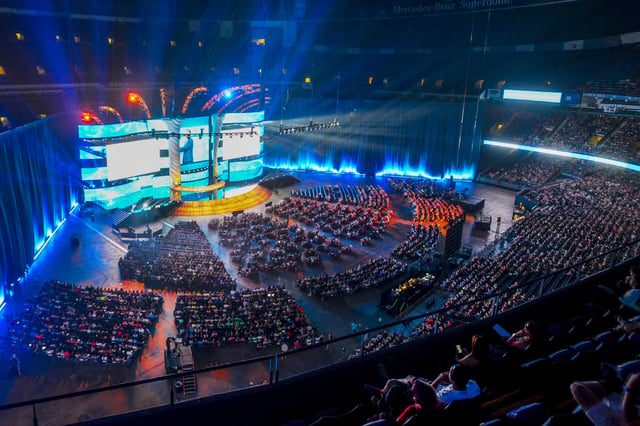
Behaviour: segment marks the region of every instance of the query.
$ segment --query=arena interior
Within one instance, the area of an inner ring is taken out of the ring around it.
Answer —
[[[116,424],[317,425],[585,425],[640,424],[640,28],[640,4],[631,0],[445,0],[270,1],[0,1],[0,201],[0,423],[10,425]]]

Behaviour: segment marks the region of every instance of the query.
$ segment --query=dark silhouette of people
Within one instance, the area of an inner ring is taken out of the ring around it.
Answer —
[[[21,370],[20,361],[16,354],[14,353],[11,358],[11,367],[14,372],[18,375],[21,375]]]
[[[179,152],[183,153],[182,163],[184,164],[193,163],[193,141],[191,137],[191,131],[187,129],[185,135],[186,139],[185,143],[183,147],[179,149]]]

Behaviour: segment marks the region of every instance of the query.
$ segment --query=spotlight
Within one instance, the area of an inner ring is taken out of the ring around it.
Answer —
[[[85,111],[84,110],[81,114],[81,121],[84,123],[89,124],[92,120],[92,116],[91,112]]]
[[[135,92],[131,91],[127,93],[127,97],[126,98],[128,103],[131,104],[137,104],[139,101],[139,95]]]

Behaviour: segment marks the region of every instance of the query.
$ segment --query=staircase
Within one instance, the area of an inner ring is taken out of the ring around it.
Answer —
[[[623,118],[616,123],[616,124],[598,143],[595,148],[601,148],[608,140],[612,138],[615,133],[619,130],[623,129],[627,124],[627,120]]]
[[[123,222],[130,216],[131,216],[131,212],[128,212],[121,209],[114,209],[111,216],[112,228],[117,229],[118,229]]]
[[[191,348],[190,346],[186,346],[181,348],[182,356],[182,363],[181,367],[183,375],[182,377],[183,389],[183,393],[185,396],[197,394],[197,382],[195,374],[189,373],[195,370]]]

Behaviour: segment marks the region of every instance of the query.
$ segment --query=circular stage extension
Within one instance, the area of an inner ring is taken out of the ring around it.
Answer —
[[[173,216],[204,216],[231,213],[244,210],[258,205],[267,201],[271,195],[271,191],[257,184],[253,189],[241,195],[215,200],[185,201],[173,211]]]

